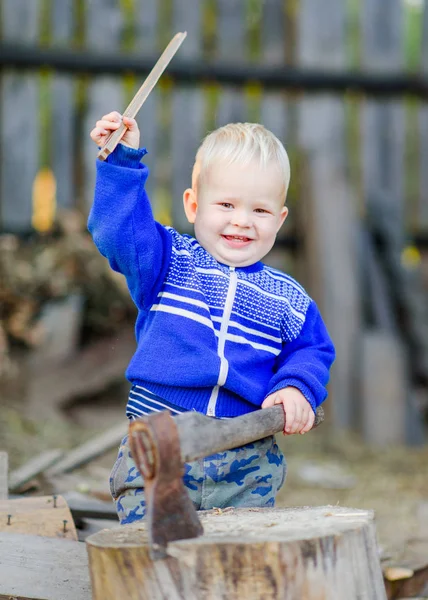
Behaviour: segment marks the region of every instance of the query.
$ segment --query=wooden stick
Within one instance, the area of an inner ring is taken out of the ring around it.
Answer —
[[[36,456],[10,474],[9,481],[9,490],[12,492],[19,490],[23,485],[50,467],[64,456],[64,451],[59,449],[55,449],[46,451]]]
[[[187,32],[180,32],[174,36],[162,54],[152,70],[122,115],[134,119],[138,112],[173,57],[176,53],[187,35]],[[100,150],[98,154],[98,158],[104,161],[115,148],[124,134],[127,128],[122,122],[118,129],[111,133],[107,139],[104,145]]]
[[[127,429],[126,422],[114,426],[108,430],[84,443],[76,447],[67,454],[59,461],[53,465],[50,469],[46,471],[46,475],[50,477],[64,473],[70,472],[90,462],[94,459],[104,454],[108,451],[117,447],[122,439],[126,435]]]

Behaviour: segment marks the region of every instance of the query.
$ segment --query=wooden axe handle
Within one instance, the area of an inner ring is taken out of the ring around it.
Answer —
[[[274,434],[283,431],[285,423],[283,405],[277,405],[267,409],[257,410],[239,417],[228,419],[217,419],[192,411],[181,414],[174,418],[180,440],[181,458],[183,463],[190,462],[196,459],[244,445]],[[324,419],[324,412],[322,407],[318,407],[313,428],[318,426]]]

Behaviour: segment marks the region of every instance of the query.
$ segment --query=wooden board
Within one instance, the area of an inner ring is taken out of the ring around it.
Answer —
[[[86,518],[91,518],[108,519],[116,521],[118,520],[117,514],[113,502],[107,502],[92,498],[78,492],[72,491],[63,495],[75,519]]]
[[[328,404],[334,427],[351,428],[354,422],[356,350],[359,342],[360,321],[359,278],[355,243],[356,235],[355,202],[350,191],[345,160],[345,106],[343,98],[325,94],[314,93],[304,97],[298,104],[298,138],[308,171],[300,173],[302,186],[308,186],[307,195],[299,204],[302,208],[305,260],[308,276],[307,290],[318,304],[336,348],[336,358],[331,374],[329,387],[330,399]],[[345,39],[346,35],[346,4],[340,0],[328,0],[321,3],[317,0],[300,0],[297,27],[299,41],[296,52],[297,66],[307,69],[322,69],[335,70],[346,67]]]
[[[9,488],[11,492],[19,490],[22,486],[50,467],[60,459],[63,455],[65,451],[58,449],[51,450],[48,450],[36,456],[11,473],[9,479]]]
[[[47,475],[50,477],[71,471],[86,464],[92,460],[104,454],[108,451],[119,446],[121,441],[127,432],[127,423],[125,422],[114,426],[108,430],[72,450],[61,460],[55,464],[52,468],[47,471]]]
[[[245,2],[232,2],[229,0],[217,0],[217,45],[216,56],[219,60],[230,61],[232,56],[234,61],[238,62],[246,58],[245,36],[246,32],[246,25]],[[247,120],[247,113],[245,99],[242,88],[228,85],[222,87],[221,93],[215,117],[216,126],[219,127],[231,122],[243,122]]]
[[[4,532],[18,534],[24,534],[72,540],[77,540],[77,534],[73,519],[70,510],[62,496],[57,496],[56,501],[56,509],[53,496],[43,496],[41,497],[32,497],[2,500],[0,502],[0,531],[2,536]],[[66,525],[63,521],[67,521]]]
[[[419,202],[417,216],[417,225],[424,231],[428,231],[428,169],[426,168],[428,159],[428,104],[425,102],[420,104],[418,118],[419,128],[418,126],[419,136]],[[428,77],[428,4],[425,2],[423,18],[423,31],[421,43],[420,62],[420,74]]]
[[[124,99],[122,78],[99,74],[91,79],[87,89],[86,110],[83,135],[81,141],[83,152],[84,185],[83,194],[85,205],[88,209],[92,204],[95,184],[96,170],[96,157],[97,151],[96,146],[90,138],[89,133],[95,125],[96,121],[106,114],[115,110],[122,112],[126,106]],[[119,52],[124,28],[123,15],[119,2],[105,2],[105,0],[92,0],[85,6],[85,37],[86,47],[95,52]],[[102,26],[99,19],[102,14]]]
[[[0,599],[15,600],[91,600],[91,589],[88,570],[87,552],[83,543],[67,540],[60,540],[29,535],[2,532],[0,536]]]
[[[24,73],[12,69],[2,70],[0,78],[0,126],[1,130],[0,143],[0,195],[1,201],[0,214],[1,224],[4,230],[18,233],[29,231],[31,227],[32,209],[32,187],[39,165],[40,152],[39,111],[39,75],[29,70]],[[38,20],[40,0],[2,0],[1,6],[0,36],[3,42],[31,45],[38,42],[40,18]]]
[[[0,452],[0,500],[7,499],[8,495],[8,454],[5,452]]]
[[[76,138],[78,129],[75,122],[76,102],[76,80],[67,75],[55,73],[52,76],[51,88],[52,124],[50,128],[51,146],[54,150],[51,154],[51,161],[57,184],[57,202],[58,208],[71,208],[75,201],[75,156]],[[59,2],[53,2],[51,6],[51,24],[52,40],[56,48],[68,48],[72,42],[75,22],[74,0],[63,0]]]
[[[174,226],[181,232],[192,232],[192,228],[187,221],[183,209],[182,199],[184,190],[191,186],[191,176],[195,155],[205,133],[203,125],[205,108],[204,95],[201,88],[175,88],[172,97],[171,149],[172,159],[172,177],[171,181],[172,191],[172,216]],[[175,0],[173,13],[174,21],[174,31],[188,31],[188,36],[180,50],[179,59],[196,60],[202,55],[202,42],[201,31],[203,7],[199,0]]]
[[[158,206],[157,185],[162,168],[158,160],[159,154],[159,147],[162,143],[160,137],[161,125],[158,111],[160,106],[159,88],[155,88],[147,99],[143,107],[136,117],[141,132],[140,147],[146,147],[148,153],[142,161],[148,166],[150,173],[145,188],[151,201],[155,214],[158,213]],[[159,42],[159,15],[161,11],[158,0],[133,0],[134,39],[133,52],[142,57],[154,57],[153,66],[162,51]],[[134,89],[132,91],[133,95],[144,81],[144,77],[135,77]]]

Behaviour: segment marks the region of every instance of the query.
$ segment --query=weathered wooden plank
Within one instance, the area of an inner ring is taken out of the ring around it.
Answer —
[[[62,494],[68,505],[75,520],[78,520],[84,518],[89,518],[118,521],[118,517],[113,502],[102,501],[92,497],[87,496],[75,491]]]
[[[127,422],[117,425],[72,450],[61,460],[56,463],[52,468],[47,471],[47,475],[52,476],[63,473],[66,473],[86,464],[92,460],[102,455],[113,448],[118,447],[122,439],[127,434]]]
[[[182,196],[185,189],[191,186],[191,175],[195,155],[203,136],[204,114],[204,95],[201,88],[175,88],[172,97],[172,120],[171,141],[172,179],[171,183],[172,197],[172,214],[174,227],[182,231],[191,231],[191,227],[187,222],[183,209]],[[188,36],[180,51],[179,58],[196,59],[202,54],[202,6],[200,0],[174,0],[173,9],[173,31],[187,30]]]
[[[8,497],[8,456],[7,452],[0,451],[0,500],[7,499]]]
[[[1,166],[0,196],[1,200],[0,215],[2,228],[7,231],[18,232],[27,232],[31,230],[32,205],[32,187],[39,165],[38,75],[28,72],[24,73],[9,70],[2,72],[0,91],[0,126],[1,130],[0,145]],[[38,32],[40,0],[29,2],[25,0],[3,0],[0,5],[0,37],[6,42],[31,44],[37,42]]]
[[[56,496],[28,497],[12,499],[0,500],[0,533],[5,532],[19,534],[25,534],[73,540],[77,541],[77,534],[70,510],[62,496]]]
[[[141,132],[141,146],[147,148],[149,154],[144,157],[144,163],[150,168],[150,175],[146,184],[146,188],[153,205],[156,211],[156,196],[157,180],[159,172],[158,157],[158,137],[160,133],[158,108],[159,102],[159,93],[155,87],[136,118]],[[135,0],[134,5],[135,36],[134,51],[142,55],[157,57],[164,49],[160,47],[158,37],[159,3],[155,0]],[[139,79],[135,86],[134,93],[143,82]]]
[[[55,463],[64,455],[64,451],[59,449],[55,449],[53,450],[48,450],[34,457],[17,469],[11,472],[9,479],[9,488],[11,492],[17,491],[26,483],[32,480],[33,478],[42,473]]]
[[[364,193],[369,210],[389,211],[395,223],[395,235],[400,239],[403,234],[404,222],[404,158],[405,124],[404,110],[401,101],[381,101],[370,100],[364,103],[362,114],[362,156]],[[364,0],[362,15],[362,67],[373,72],[392,72],[398,70],[403,66],[402,43],[404,22],[403,5],[398,2],[387,4],[380,0]]]
[[[263,64],[271,66],[275,64],[279,68],[284,68],[285,64],[285,25],[284,4],[282,0],[271,0],[263,5],[262,20],[262,40],[261,59]],[[284,142],[286,146],[287,124],[287,102],[284,94],[276,92],[268,92],[264,91],[261,106],[261,122]]]
[[[418,226],[425,230],[428,230],[428,171],[427,167],[428,161],[428,105],[425,101],[420,107],[418,116],[419,122],[419,172],[420,170],[419,191]],[[424,2],[423,23],[423,29],[421,49],[421,71],[427,78],[428,74],[428,4]]]
[[[377,329],[363,332],[361,350],[362,366],[360,383],[362,428],[365,441],[373,446],[386,447],[405,442],[406,407],[403,401],[406,396],[406,379],[404,349],[399,337],[394,332]],[[388,415],[387,421],[384,415]]]
[[[306,218],[305,239],[306,255],[310,276],[308,283],[309,291],[318,302],[330,333],[336,346],[337,357],[331,375],[330,389],[332,418],[334,426],[351,427],[353,423],[353,408],[354,378],[361,316],[360,311],[356,246],[356,218],[345,169],[345,119],[343,99],[324,95],[316,94],[302,100],[298,108],[298,135],[299,143],[307,159],[305,177],[309,186],[307,205],[303,208]],[[298,38],[296,58],[300,67],[337,69],[345,67],[345,4],[340,0],[328,0],[320,4],[317,0],[301,0],[297,26]]]
[[[374,223],[387,223],[388,242],[384,251],[398,252],[404,241],[405,216],[404,211],[404,174],[405,114],[402,102],[394,100],[368,100],[362,107],[361,145],[363,173],[363,188],[369,219]],[[399,418],[403,416],[406,402],[407,375],[404,363],[404,349],[398,337],[391,338],[391,332],[380,330],[364,336],[363,376],[364,404],[363,434],[367,440],[400,443],[404,438],[405,419],[398,423]],[[361,47],[362,67],[372,72],[393,72],[400,69],[404,63],[402,51],[403,46],[404,20],[403,3],[386,4],[380,0],[365,0],[362,4],[362,43]],[[391,427],[386,430],[384,420],[377,410],[382,402],[381,398],[385,400],[382,412],[391,412]],[[392,379],[384,377],[387,372],[394,373],[394,387],[400,394],[398,399],[388,386]],[[383,364],[375,364],[373,355],[382,345],[386,348],[379,359]],[[407,423],[411,421],[411,412],[407,410]],[[378,399],[377,403],[372,401],[374,391]]]
[[[246,55],[245,41],[246,5],[245,0],[217,0],[217,48],[216,52],[217,58],[237,62],[245,59]],[[247,114],[243,92],[237,88],[231,86],[222,89],[217,111],[216,116],[216,126],[221,126],[230,122],[242,122],[247,120]]]
[[[92,79],[87,91],[87,108],[84,121],[83,151],[84,167],[84,187],[83,192],[85,204],[88,208],[92,202],[95,180],[96,147],[89,135],[97,120],[105,114],[114,110],[122,112],[125,108],[122,79],[108,76],[99,76]],[[86,47],[97,52],[107,51],[112,52],[120,50],[124,21],[120,4],[114,0],[92,0],[87,4],[86,15]]]
[[[91,600],[91,589],[86,548],[84,544],[76,541],[47,538],[37,536],[9,533],[2,533],[0,537],[0,598],[18,598],[22,600]]]
[[[263,4],[261,28],[262,37],[261,59],[262,63],[270,66],[275,65],[279,68],[285,68],[285,16],[284,12],[285,6],[283,0],[270,0]],[[260,120],[263,125],[274,133],[283,143],[288,152],[291,146],[288,136],[289,107],[285,93],[273,92],[264,90],[260,110]],[[294,216],[292,212],[288,215],[286,228],[290,226],[294,220]]]
[[[52,162],[52,167],[57,183],[56,199],[58,208],[69,208],[75,206],[76,198],[74,165],[76,121],[75,114],[76,101],[75,96],[75,82],[71,76],[55,73],[52,77],[52,95],[51,104],[52,108],[51,133],[51,149],[50,158]],[[51,20],[52,42],[55,47],[68,47],[72,39],[74,26],[74,0],[62,0],[64,1],[51,3]]]
[[[120,522],[106,519],[92,519],[86,518],[81,520],[79,524],[78,532],[78,537],[79,541],[84,541],[90,536],[103,530],[110,529],[114,528],[119,526],[119,523]]]

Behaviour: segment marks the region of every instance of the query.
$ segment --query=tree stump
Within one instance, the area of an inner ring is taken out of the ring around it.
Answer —
[[[115,600],[122,597],[131,600],[342,600],[384,600],[386,596],[376,544],[373,513],[369,511],[327,506],[317,507],[262,509],[217,509],[198,513],[204,528],[204,536],[170,543],[168,547],[168,558],[157,561],[150,560],[144,523],[131,524],[96,533],[86,540],[94,600]]]

